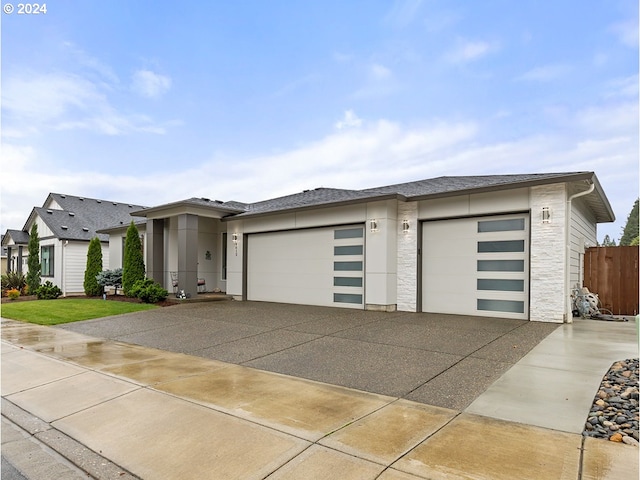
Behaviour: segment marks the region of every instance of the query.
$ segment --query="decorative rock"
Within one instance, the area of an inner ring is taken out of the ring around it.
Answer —
[[[623,436],[619,433],[614,433],[609,439],[610,441],[615,442],[622,442],[623,440]]]
[[[583,435],[595,438],[607,439],[614,442],[637,446],[640,440],[638,432],[639,420],[639,408],[640,390],[638,385],[639,371],[639,359],[628,359],[615,362],[604,377],[599,388],[594,397],[594,401],[586,419]]]

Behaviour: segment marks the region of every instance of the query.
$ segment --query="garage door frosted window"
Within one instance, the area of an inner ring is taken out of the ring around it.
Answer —
[[[495,299],[477,299],[477,306],[478,310],[489,311],[493,311],[511,313],[524,313],[524,302],[522,301],[499,300]]]
[[[477,271],[492,271],[515,272],[524,272],[524,260],[477,260]]]
[[[499,220],[479,221],[478,224],[478,233],[524,230],[525,228],[525,218],[516,218],[514,219],[503,219]]]
[[[479,241],[477,244],[477,253],[503,252],[524,252],[524,240],[510,240],[506,241]]]
[[[477,279],[477,290],[510,291],[524,292],[524,280],[496,279]]]
[[[357,238],[363,238],[363,228],[352,228],[350,229],[340,229],[334,231],[334,239]]]
[[[334,246],[334,255],[363,255],[363,245],[348,245],[346,246]]]

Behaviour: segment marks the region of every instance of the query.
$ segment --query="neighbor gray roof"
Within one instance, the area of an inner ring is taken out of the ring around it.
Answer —
[[[9,237],[13,240],[16,245],[27,245],[29,241],[29,233],[21,230],[8,229],[5,235],[2,235],[2,244],[5,245],[5,241],[8,241]]]
[[[570,172],[566,173],[521,174],[474,176],[447,176],[361,190],[351,190],[328,188],[323,187],[299,193],[246,205],[245,211],[233,217],[245,217],[294,209],[311,208],[315,207],[393,198],[404,200],[418,200],[525,187],[565,182],[595,181],[597,188],[597,193],[592,194],[589,201],[597,216],[598,222],[609,222],[616,218],[593,172]]]
[[[102,241],[108,241],[108,235],[96,232],[104,228],[120,224],[127,225],[132,221],[131,212],[137,210],[143,209],[143,206],[126,203],[76,196],[65,194],[50,193],[44,205],[48,205],[53,199],[62,209],[39,207],[34,208],[30,218],[36,213],[59,239],[88,241],[97,236]],[[29,219],[23,229],[26,233]]]

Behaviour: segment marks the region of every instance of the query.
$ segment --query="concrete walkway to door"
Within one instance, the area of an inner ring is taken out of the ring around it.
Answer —
[[[403,312],[388,313],[336,308],[256,302],[218,301],[186,304],[156,310],[62,325],[58,328],[97,337],[187,354],[391,396],[461,411],[544,338],[560,326],[554,324],[505,319]]]

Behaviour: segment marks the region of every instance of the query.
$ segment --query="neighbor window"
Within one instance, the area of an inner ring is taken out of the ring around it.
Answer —
[[[49,246],[41,246],[41,276],[46,277],[54,277],[54,246],[53,245]]]

